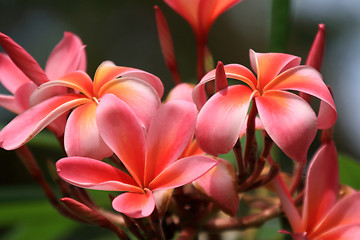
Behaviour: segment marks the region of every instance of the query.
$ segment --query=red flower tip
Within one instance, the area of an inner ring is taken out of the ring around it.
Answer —
[[[215,79],[215,86],[216,92],[217,92],[223,89],[228,87],[227,79],[226,76],[223,63],[220,61],[219,60],[216,68]]]

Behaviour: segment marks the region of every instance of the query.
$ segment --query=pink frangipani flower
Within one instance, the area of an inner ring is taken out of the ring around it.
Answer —
[[[224,12],[232,7],[236,4],[242,0],[164,0],[169,6],[186,20],[190,25],[195,35],[197,44],[197,53],[198,61],[197,65],[198,77],[200,80],[203,75],[204,71],[204,62],[206,51],[207,40],[210,29],[215,20]]]
[[[75,108],[71,113],[66,123],[64,138],[64,145],[68,156],[83,156],[101,159],[111,156],[112,152],[106,145],[100,136],[98,130],[98,125],[95,119],[95,112],[100,99],[108,94],[114,95],[128,105],[140,120],[144,128],[148,127],[151,119],[161,104],[160,99],[163,93],[163,86],[159,78],[149,73],[133,68],[116,66],[111,62],[105,62],[100,65],[95,74],[94,81],[84,72],[80,71],[76,71],[62,77],[57,80],[50,81],[41,85],[30,97],[30,102],[41,102],[17,117],[1,130],[0,137],[1,146],[8,150],[16,149],[27,142],[34,136],[55,119],[71,109]],[[66,87],[74,90],[75,93],[61,95],[49,98],[48,94],[51,88]]]
[[[5,108],[12,112],[19,114],[30,108],[29,98],[32,92],[40,85],[46,82],[57,79],[73,71],[79,70],[86,71],[86,58],[85,47],[78,36],[70,32],[65,32],[63,38],[52,51],[48,59],[44,71],[38,64],[26,51],[9,37],[4,34],[0,33],[0,43],[8,55],[0,52],[0,82],[14,95],[0,95],[0,106]],[[65,119],[61,119],[52,125],[51,129],[60,137],[64,131]],[[64,87],[50,89],[47,96],[53,96],[67,93],[67,89]]]
[[[201,81],[195,88],[193,94],[194,101],[200,110],[195,134],[200,147],[206,152],[215,155],[226,153],[233,147],[238,138],[246,118],[251,101],[255,104],[264,129],[283,152],[296,161],[305,162],[308,149],[315,136],[317,129],[325,129],[330,127],[335,123],[337,116],[333,99],[319,72],[311,67],[300,65],[300,58],[291,55],[278,53],[257,53],[251,50],[250,55],[251,64],[257,77],[247,68],[238,64],[224,65],[225,76],[239,81],[243,84],[227,86],[226,78],[223,83],[215,84],[221,87],[208,101],[204,89],[206,83],[215,79],[215,69],[205,75]],[[295,94],[286,90],[305,92],[318,98],[323,101],[322,107],[329,106],[329,111],[324,111],[320,108],[318,118],[308,103]]]
[[[295,206],[281,179],[275,180],[275,185],[284,210],[294,233],[291,234],[294,240],[339,240],[360,239],[360,192],[355,192],[348,195],[337,201],[339,186],[338,165],[337,152],[333,141],[329,141],[321,146],[314,156],[308,168],[305,185],[304,200],[301,216],[299,215]]]
[[[130,217],[139,218],[148,216],[155,210],[155,195],[156,191],[175,188],[184,185],[193,181],[215,166],[218,162],[210,157],[202,156],[194,156],[178,159],[193,136],[197,113],[195,105],[189,102],[178,100],[170,101],[162,106],[152,120],[149,127],[148,133],[145,133],[141,123],[129,106],[113,95],[108,94],[101,99],[96,111],[96,117],[101,135],[105,142],[119,158],[127,169],[128,174],[106,163],[89,158],[77,157],[71,157],[60,159],[56,165],[59,176],[69,183],[83,188],[125,192],[116,197],[112,203],[114,209]]]

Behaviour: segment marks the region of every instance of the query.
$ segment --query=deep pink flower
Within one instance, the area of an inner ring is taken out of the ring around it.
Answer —
[[[290,196],[282,181],[276,180],[275,185],[284,210],[294,233],[291,234],[294,240],[337,240],[360,239],[360,192],[352,193],[337,201],[339,189],[338,162],[336,149],[333,141],[329,141],[321,146],[314,156],[308,168],[305,185],[304,201],[301,216],[298,214],[297,209],[292,201]]]
[[[71,113],[66,123],[64,138],[65,150],[69,156],[83,156],[101,159],[110,156],[112,152],[103,141],[98,132],[98,125],[95,119],[95,113],[99,101],[108,94],[113,94],[129,106],[140,120],[144,128],[148,127],[151,119],[161,104],[160,99],[163,93],[163,86],[159,78],[149,73],[133,68],[115,66],[112,62],[105,62],[100,65],[95,74],[94,81],[84,72],[80,71],[76,71],[64,76],[57,80],[50,81],[41,85],[30,97],[30,102],[41,102],[17,117],[0,131],[0,137],[1,146],[8,150],[16,149],[28,141],[56,118],[71,109],[75,108]],[[74,90],[77,93],[61,95],[49,98],[48,95],[52,88],[57,88],[60,87],[66,87]]]
[[[272,139],[284,153],[294,160],[305,163],[308,149],[315,136],[317,129],[325,129],[330,127],[335,123],[337,115],[333,99],[319,72],[311,67],[299,65],[301,59],[292,55],[277,53],[256,53],[250,50],[250,58],[252,67],[257,77],[248,69],[242,65],[234,64],[224,66],[226,77],[238,80],[243,84],[228,86],[223,86],[207,101],[204,89],[206,83],[215,79],[215,69],[205,75],[201,81],[195,88],[193,94],[194,101],[200,110],[195,134],[200,147],[206,152],[215,155],[226,153],[232,148],[238,138],[246,118],[251,100],[255,101],[258,113],[264,128]],[[324,102],[323,107],[328,105],[331,111],[319,111],[318,118],[309,104],[297,95],[285,90],[300,91],[315,96]]]
[[[0,53],[0,80],[4,87],[8,89],[13,95],[0,95],[0,106],[5,108],[17,114],[19,114],[30,108],[29,98],[31,94],[37,87],[43,83],[60,78],[64,75],[77,70],[86,71],[86,58],[85,47],[78,36],[70,32],[65,32],[63,38],[52,51],[48,59],[44,71],[38,64],[26,51],[9,37],[4,34],[0,33],[0,43],[8,55]],[[61,119],[52,124],[51,129],[60,136],[63,134],[64,130],[65,119]],[[47,96],[53,96],[66,93],[67,89],[63,87],[50,89]]]
[[[101,135],[105,142],[121,160],[129,173],[129,175],[110,165],[103,162],[88,158],[76,157],[61,158],[56,164],[60,177],[72,184],[81,187],[92,189],[126,192],[116,197],[112,204],[115,210],[134,218],[139,218],[149,216],[155,208],[155,202],[154,191],[175,188],[190,183],[202,175],[218,163],[215,159],[203,156],[194,156],[178,159],[192,137],[194,132],[197,113],[195,104],[184,101],[171,101],[162,106],[152,120],[147,134],[137,117],[128,105],[114,96],[108,94],[102,98],[96,111],[96,117]]]

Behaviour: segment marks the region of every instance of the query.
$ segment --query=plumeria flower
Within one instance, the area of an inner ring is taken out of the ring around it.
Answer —
[[[194,132],[197,113],[196,106],[192,103],[179,100],[169,102],[162,106],[152,120],[149,127],[148,133],[145,133],[141,123],[129,106],[113,95],[109,94],[101,99],[96,112],[96,117],[101,135],[105,142],[121,160],[130,175],[106,163],[89,158],[77,157],[71,157],[60,159],[56,165],[59,176],[71,184],[81,187],[91,189],[126,192],[116,197],[112,203],[114,209],[130,217],[137,218],[149,216],[155,210],[155,199],[154,195],[157,191],[179,187],[195,180],[217,164],[217,160],[204,156],[194,156],[178,159],[192,137]]]
[[[66,74],[76,70],[86,71],[86,58],[85,47],[78,36],[70,32],[65,32],[63,38],[56,46],[51,53],[46,63],[44,71],[33,58],[20,46],[5,34],[0,33],[0,43],[4,49],[9,54],[0,53],[0,80],[4,87],[10,91],[13,95],[0,94],[0,106],[5,108],[10,111],[19,114],[30,108],[29,97],[31,94],[39,85],[59,78]],[[52,125],[52,130],[60,136],[64,133],[65,117]],[[67,89],[63,87],[50,89],[47,95],[52,96],[66,93]]]
[[[211,199],[225,212],[233,216],[236,214],[239,204],[238,188],[236,171],[234,167],[231,163],[224,159],[217,158],[220,164],[218,164],[205,174],[193,182],[194,187]],[[192,96],[192,92],[195,85],[187,83],[180,83],[173,88],[169,93],[166,99],[167,102],[175,100],[183,100],[193,103]],[[201,155],[205,156],[206,154],[199,146],[195,138],[193,138],[183,152],[179,158]]]
[[[360,239],[360,192],[354,192],[344,197],[337,201],[339,186],[338,165],[337,152],[333,141],[329,141],[321,146],[314,156],[308,168],[305,185],[304,202],[301,216],[298,214],[297,209],[292,201],[290,196],[283,184],[278,179],[275,184],[284,210],[294,233],[291,234],[294,240],[337,240]]]
[[[301,162],[305,162],[308,149],[315,136],[317,129],[325,129],[331,127],[335,122],[337,116],[334,101],[319,72],[309,66],[300,65],[300,57],[279,53],[257,53],[251,50],[250,55],[251,65],[257,77],[247,68],[238,64],[230,64],[224,66],[226,77],[239,80],[241,84],[228,86],[225,78],[224,82],[216,85],[223,86],[208,101],[204,89],[206,83],[215,79],[215,69],[205,75],[201,81],[195,88],[193,94],[194,101],[200,110],[196,128],[196,137],[200,147],[206,152],[213,155],[227,153],[234,145],[238,138],[246,118],[251,101],[255,104],[264,129],[281,150],[292,159]],[[294,93],[285,90],[305,92],[318,98],[324,102],[320,108],[318,118],[308,103]]]
[[[98,130],[98,125],[95,118],[95,112],[99,103],[103,97],[109,94],[113,94],[129,106],[134,112],[141,122],[144,128],[148,127],[151,119],[161,104],[160,99],[163,93],[163,86],[159,78],[149,73],[133,68],[116,66],[111,62],[105,62],[100,65],[95,74],[94,83],[84,71],[76,71],[62,77],[60,79],[47,82],[38,87],[30,97],[30,102],[41,102],[17,117],[1,130],[0,135],[0,141],[3,148],[9,150],[16,149],[27,142],[45,127],[55,119],[71,109],[75,108],[67,119],[64,136],[64,146],[68,156],[84,156],[99,159],[109,157],[112,153],[111,149],[106,145],[100,136]],[[74,90],[76,93],[65,94],[49,98],[48,94],[52,88],[57,88],[60,87],[66,87]]]
[[[210,29],[214,21],[224,12],[242,0],[164,0],[169,6],[186,20],[190,25],[195,35],[197,44],[197,48],[198,62],[197,64],[199,79],[203,76],[205,59],[207,40]]]

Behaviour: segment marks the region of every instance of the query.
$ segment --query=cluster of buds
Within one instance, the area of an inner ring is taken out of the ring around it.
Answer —
[[[250,62],[253,71],[240,64],[223,64],[220,60],[214,70],[208,69],[213,59],[207,45],[207,37],[212,24],[220,14],[237,4],[241,0],[164,0],[167,4],[188,22],[195,34],[197,46],[197,84],[182,82],[177,66],[173,43],[168,24],[159,7],[155,7],[156,22],[163,55],[176,85],[162,102],[164,86],[157,76],[136,68],[117,66],[111,61],[102,62],[92,79],[86,72],[86,58],[85,47],[78,36],[68,31],[51,53],[44,71],[26,51],[7,35],[0,33],[0,43],[7,54],[0,53],[0,81],[13,95],[0,95],[0,105],[18,115],[0,131],[0,146],[7,150],[15,150],[30,173],[41,186],[50,202],[61,214],[73,220],[93,224],[113,231],[121,239],[173,239],[192,239],[200,232],[219,234],[228,230],[242,230],[257,227],[274,218],[285,216],[292,229],[278,229],[296,240],[360,239],[360,194],[351,188],[341,196],[339,180],[337,152],[331,133],[337,118],[336,108],[330,89],[324,82],[320,73],[325,43],[325,26],[321,23],[305,64],[300,66],[301,58],[283,53],[260,53],[250,50]],[[57,137],[67,157],[50,163],[54,179],[63,197],[59,199],[42,173],[26,143],[46,127]],[[113,210],[101,208],[85,189],[121,192],[109,197]],[[293,162],[293,173],[286,173],[271,152],[275,145]],[[307,165],[307,153],[318,131],[322,131],[321,145]],[[317,114],[309,104],[313,96],[321,101]],[[263,145],[260,149],[256,131],[262,132]],[[231,163],[224,155],[232,151],[235,161]],[[234,80],[235,84],[229,85],[228,79]],[[260,188],[268,194],[258,194]],[[247,210],[240,213],[239,206]]]

